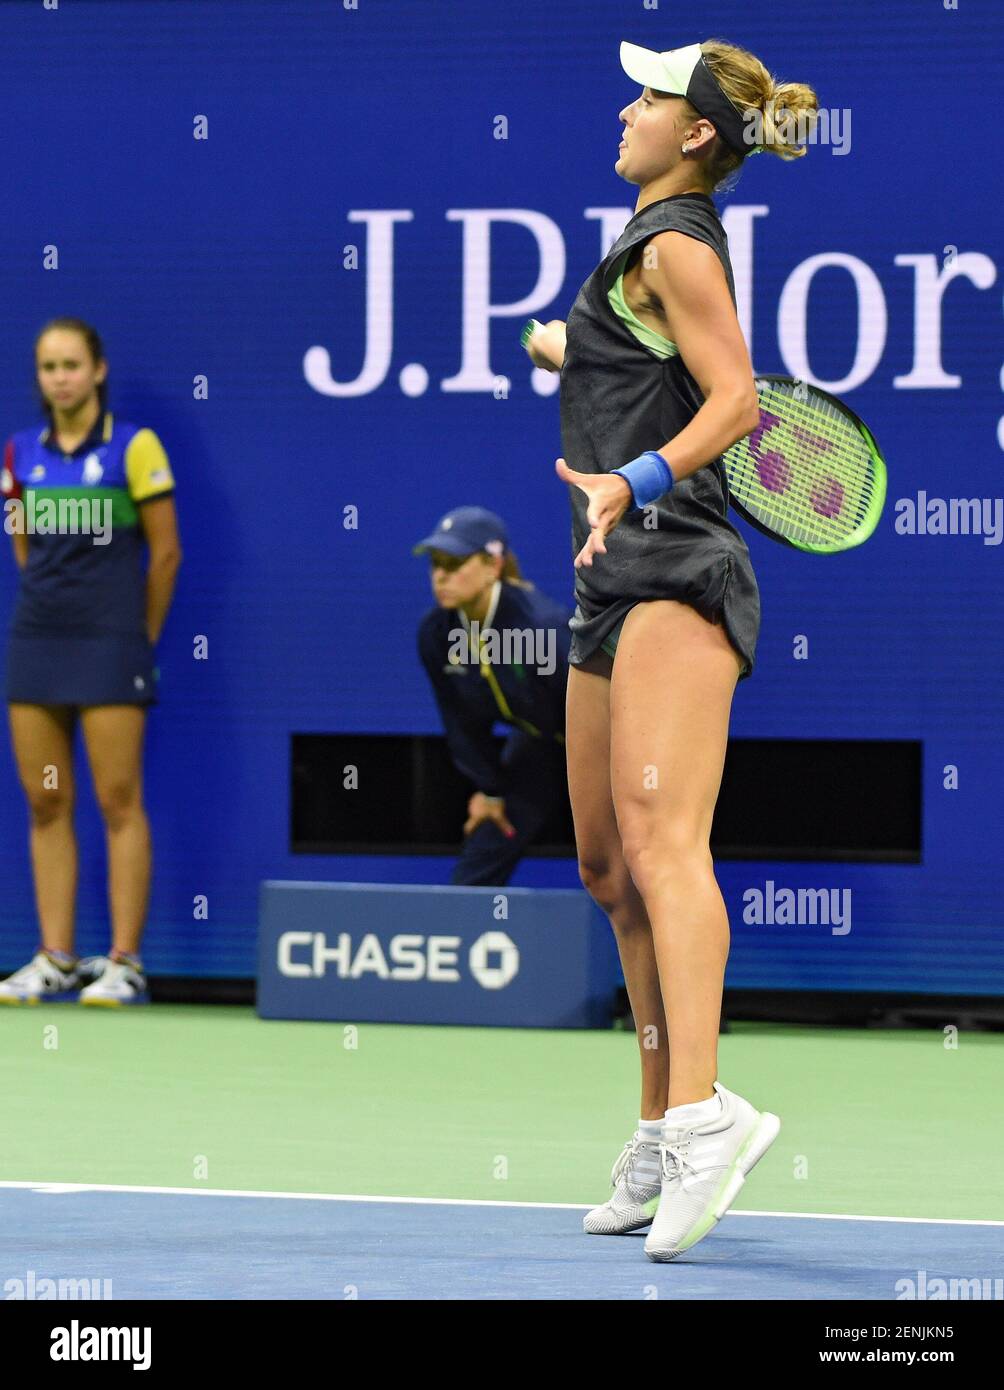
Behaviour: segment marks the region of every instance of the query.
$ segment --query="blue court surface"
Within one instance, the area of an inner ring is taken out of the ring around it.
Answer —
[[[251,1194],[13,1184],[1,1184],[0,1219],[4,1235],[0,1296],[13,1296],[5,1281],[92,1280],[113,1299],[719,1299],[899,1299],[907,1287],[930,1288],[932,1279],[994,1280],[1004,1276],[1004,1223],[910,1220],[731,1212],[689,1255],[660,1266],[643,1254],[644,1233],[621,1237],[584,1236],[580,1227],[583,1207],[281,1194]]]

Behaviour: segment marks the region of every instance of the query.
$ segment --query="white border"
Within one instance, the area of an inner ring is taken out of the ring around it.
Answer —
[[[586,1211],[591,1209],[588,1204],[496,1200],[319,1193],[131,1185],[114,1184],[0,1180],[0,1189],[24,1189],[48,1196],[91,1191],[285,1200],[331,1201],[366,1203],[437,1205]],[[943,1225],[1004,1227],[1004,1220],[911,1217],[747,1210],[730,1209],[727,1214],[736,1216]]]

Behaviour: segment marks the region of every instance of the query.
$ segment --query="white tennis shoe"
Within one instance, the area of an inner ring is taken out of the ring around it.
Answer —
[[[36,1005],[40,1002],[68,1002],[76,999],[80,988],[80,980],[75,966],[64,970],[45,950],[39,950],[30,963],[0,982],[0,1004],[17,1005],[25,1004]]]
[[[615,1193],[607,1202],[589,1211],[583,1219],[584,1231],[591,1234],[624,1234],[650,1224],[661,1189],[660,1147],[658,1142],[645,1141],[637,1131],[616,1161],[610,1176]]]
[[[747,1176],[780,1132],[780,1120],[775,1114],[758,1112],[749,1102],[715,1082],[714,1088],[722,1102],[721,1114],[703,1123],[665,1124],[661,1146],[662,1178],[658,1207],[644,1248],[647,1256],[657,1262],[670,1261],[708,1235],[735,1200]]]
[[[79,992],[79,1004],[84,1005],[112,1007],[145,1004],[150,1002],[146,979],[142,972],[123,962],[108,959],[102,972],[94,982]]]

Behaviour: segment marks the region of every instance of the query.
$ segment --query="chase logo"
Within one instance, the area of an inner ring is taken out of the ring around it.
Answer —
[[[507,934],[501,931],[491,931],[483,934],[471,947],[469,955],[469,966],[472,976],[485,989],[501,989],[510,983],[519,971],[519,950]],[[491,964],[493,957],[497,963]]]
[[[458,983],[462,977],[459,967],[462,940],[459,936],[407,934],[395,935],[385,944],[372,932],[354,941],[349,933],[339,933],[333,946],[322,932],[286,931],[278,938],[276,963],[280,974],[288,978],[323,978],[330,973],[341,979],[358,979],[370,973],[380,979],[406,982],[422,980],[439,983]],[[485,990],[499,990],[509,985],[519,972],[520,958],[518,947],[505,932],[495,930],[483,933],[468,949],[467,966],[470,976]]]

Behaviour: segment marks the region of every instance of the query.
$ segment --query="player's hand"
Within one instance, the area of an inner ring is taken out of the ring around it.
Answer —
[[[563,481],[577,486],[588,496],[587,521],[590,527],[590,535],[574,561],[575,567],[591,566],[594,554],[606,554],[604,539],[616,526],[632,503],[633,497],[629,484],[622,476],[611,474],[586,474],[570,469],[563,458],[556,459],[556,472]]]
[[[526,349],[535,366],[546,371],[560,371],[564,360],[566,344],[566,330],[564,321],[554,320],[538,326],[527,342]]]
[[[493,821],[507,838],[513,838],[517,832],[505,815],[504,800],[488,797],[479,791],[471,796],[468,805],[468,818],[463,828],[464,836],[470,835],[483,821]]]

